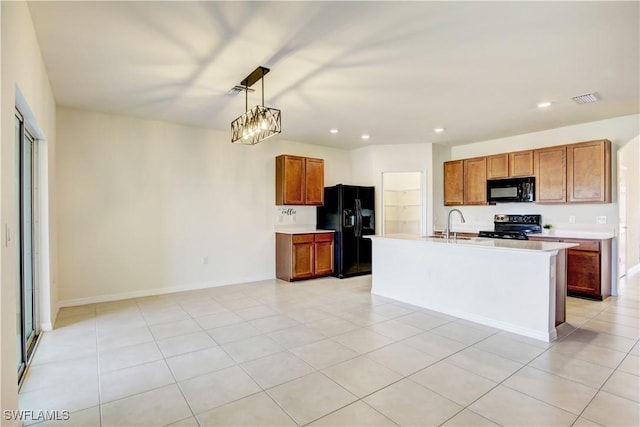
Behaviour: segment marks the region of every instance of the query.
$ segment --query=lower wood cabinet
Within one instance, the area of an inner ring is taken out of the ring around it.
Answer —
[[[334,248],[333,244],[334,233],[310,233],[298,234],[276,233],[276,277],[282,280],[290,281],[306,279],[324,276],[332,274],[334,267],[333,262],[334,258],[333,254]]]
[[[603,240],[579,239],[530,236],[530,240],[541,240],[570,243],[575,243],[579,246],[567,249],[567,295],[602,300],[611,295],[611,239]]]

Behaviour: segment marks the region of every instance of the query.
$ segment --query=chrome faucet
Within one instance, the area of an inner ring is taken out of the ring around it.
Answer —
[[[464,223],[466,222],[464,217],[462,213],[459,209],[451,209],[448,214],[447,229],[446,227],[445,234],[445,238],[448,239],[450,238],[451,222],[451,214],[454,212],[460,213],[459,214],[461,218],[461,222]],[[455,232],[454,235],[455,237]]]

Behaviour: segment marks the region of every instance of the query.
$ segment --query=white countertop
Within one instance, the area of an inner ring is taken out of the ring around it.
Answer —
[[[332,230],[327,230],[311,228],[302,228],[298,229],[276,229],[275,231],[276,233],[285,234],[309,234],[316,233],[314,234],[321,233],[333,233],[336,231]]]
[[[402,240],[407,241],[424,242],[430,244],[452,245],[470,247],[504,249],[522,251],[533,251],[542,252],[555,251],[576,246],[578,244],[568,243],[522,240],[491,239],[489,238],[470,238],[446,239],[439,237],[431,237],[406,234],[386,234],[388,235],[364,236],[374,239]]]
[[[615,237],[613,232],[593,232],[587,231],[565,230],[554,230],[549,233],[540,233],[532,234],[532,236],[551,239],[556,238],[567,238],[582,239],[605,240],[612,239]]]
[[[584,239],[605,240],[612,239],[616,236],[614,230],[592,230],[561,228],[556,228],[550,234],[540,233],[535,233],[531,236],[550,238],[567,238]],[[460,233],[478,233],[481,229],[474,227],[463,227],[455,226],[457,227],[452,227],[453,231]],[[493,226],[482,228],[482,230],[493,231]],[[436,232],[444,232],[437,228]]]

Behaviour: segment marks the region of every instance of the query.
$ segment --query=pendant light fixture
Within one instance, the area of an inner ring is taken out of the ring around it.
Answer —
[[[245,92],[245,113],[231,122],[231,142],[236,143],[250,145],[254,145],[274,135],[281,133],[281,111],[277,109],[266,107],[264,105],[264,77],[271,69],[260,66],[249,75],[240,83]],[[262,105],[258,105],[249,110],[248,107],[248,94],[249,88],[259,80],[262,80]]]

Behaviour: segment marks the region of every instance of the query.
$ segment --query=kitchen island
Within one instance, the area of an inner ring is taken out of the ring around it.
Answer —
[[[373,247],[372,293],[493,327],[545,341],[553,341],[557,336],[555,326],[564,321],[566,286],[566,249],[576,245],[571,243],[468,238],[448,239],[407,235],[386,235],[382,236],[371,236]]]

